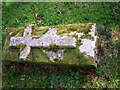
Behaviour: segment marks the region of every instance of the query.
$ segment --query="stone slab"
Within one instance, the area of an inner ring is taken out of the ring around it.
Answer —
[[[27,26],[27,27],[20,29],[8,29],[8,32],[6,42],[3,48],[3,55],[2,59],[5,60],[9,60],[19,62],[24,62],[39,63],[58,64],[73,65],[77,65],[82,67],[91,66],[96,67],[97,65],[96,61],[97,61],[96,53],[97,49],[97,39],[96,28],[96,24],[92,23],[86,23],[84,24],[69,24],[65,25],[47,26],[43,26],[39,27],[35,26],[32,24]]]

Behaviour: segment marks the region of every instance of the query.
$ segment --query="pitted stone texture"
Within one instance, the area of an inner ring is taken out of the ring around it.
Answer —
[[[82,45],[79,46],[79,49],[81,53],[86,53],[84,54],[92,57],[95,58],[95,54],[96,44],[97,39],[96,30],[96,24],[93,24],[91,30],[90,28],[90,32],[88,34],[92,36],[93,38],[94,36],[94,40],[93,40],[86,38],[82,39],[81,36],[85,34],[83,33],[77,33],[76,31],[69,33],[72,35],[77,35],[78,36],[78,40],[81,40]]]
[[[11,37],[9,46],[14,46],[22,44],[26,44],[27,46],[27,42],[28,44],[31,38],[32,28],[32,26],[35,26],[32,24],[28,26],[27,26],[24,31],[23,37]]]
[[[26,58],[29,54],[31,50],[32,49],[28,46],[26,46],[24,50],[20,52],[19,60],[20,59],[21,59],[25,60]]]
[[[94,37],[94,40],[87,39],[83,39],[81,40],[82,44],[79,48],[80,50],[80,52],[85,53],[85,54],[90,56],[94,58],[95,58],[96,44],[97,38],[96,33],[96,29],[95,31],[96,25],[94,23],[92,26],[92,30],[91,28],[89,34]]]
[[[9,46],[14,46],[22,44],[26,45],[25,49],[24,50],[20,52],[20,57],[18,58],[25,60],[29,54],[31,49],[31,47],[38,47],[42,46],[47,48],[48,47],[52,44],[56,44],[57,45],[61,48],[62,47],[70,47],[68,48],[73,47],[71,48],[76,47],[76,39],[73,37],[64,36],[60,36],[56,34],[57,29],[55,28],[50,29],[52,28],[50,28],[48,32],[41,37],[37,39],[31,39],[32,27],[34,25],[29,25],[24,31],[23,37],[11,37]],[[50,56],[51,61],[53,59],[55,58],[56,60],[58,55],[57,54],[61,55],[61,53],[59,54],[60,51],[58,51],[58,53],[51,52],[47,54],[49,58],[49,56]],[[54,56],[51,56],[50,55],[52,54]],[[52,57],[53,57],[52,59],[51,58]],[[58,58],[59,60],[59,57]]]
[[[25,30],[24,31],[23,37],[27,37],[31,38],[32,28],[32,26],[35,26],[32,24],[28,26],[27,26]]]
[[[11,37],[9,46],[14,46],[22,44],[25,44],[26,46],[24,50],[20,52],[19,60],[20,59],[21,59],[25,60],[29,54],[31,49],[31,48],[28,44],[31,38],[32,28],[32,26],[35,26],[32,24],[28,26],[27,26],[24,31],[23,37]]]
[[[63,49],[60,49],[56,52],[51,52],[53,51],[48,52],[47,53],[44,49],[43,52],[46,53],[48,58],[49,58],[53,63],[55,59],[62,60],[64,51]]]
[[[23,38],[24,37],[11,37],[9,46],[13,46],[20,45]]]
[[[48,32],[38,39],[32,39],[30,45],[31,46],[35,47],[33,46],[39,46],[48,47],[52,44],[55,44],[59,46],[60,47],[64,47],[62,46],[69,47],[76,47],[76,42],[75,44],[76,40],[76,39],[72,37],[64,36],[63,37],[58,35],[56,35],[56,33],[57,29],[55,28],[50,29],[52,28],[50,28]]]

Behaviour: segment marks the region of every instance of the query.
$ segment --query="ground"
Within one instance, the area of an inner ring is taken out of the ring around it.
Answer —
[[[83,23],[87,23],[89,22],[96,23],[99,37],[100,41],[99,39],[100,44],[98,46],[99,51],[98,56],[98,60],[100,60],[99,65],[96,69],[97,70],[87,69],[81,69],[74,67],[70,68],[61,66],[59,66],[41,65],[35,64],[17,63],[5,61],[4,60],[2,64],[3,74],[2,80],[3,78],[3,87],[8,87],[29,88],[47,88],[45,87],[52,88],[105,88],[120,88],[119,81],[118,71],[119,54],[118,56],[119,45],[117,45],[111,41],[112,32],[118,30],[119,26],[120,17],[119,16],[119,3],[112,3],[114,2],[108,3],[71,3],[65,2],[63,3],[58,2],[54,3],[2,3],[2,41],[3,41],[2,45],[4,45],[5,40],[6,36],[7,33],[4,33],[8,30],[5,28],[16,28],[25,26],[32,23],[38,26],[42,26],[57,25],[64,24]]]

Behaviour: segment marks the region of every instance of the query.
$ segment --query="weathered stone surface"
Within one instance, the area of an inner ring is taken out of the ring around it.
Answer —
[[[42,52],[46,53],[50,60],[54,62],[54,59],[62,60],[63,56],[63,54],[64,50],[61,49],[56,52],[51,52],[53,51],[48,52],[44,51]]]
[[[92,30],[91,28],[89,34],[95,39],[93,40],[87,39],[83,39],[81,40],[82,44],[79,48],[81,50],[79,51],[83,53],[84,52],[85,52],[87,56],[88,55],[94,58],[95,58],[95,54],[96,44],[97,37],[95,31],[96,31],[95,28],[95,23],[92,27]]]
[[[96,61],[96,56],[95,51],[97,50],[96,47],[97,38],[96,33],[96,29],[95,24],[89,23],[87,24],[71,24],[65,25],[51,26],[37,27],[33,25],[32,24],[28,26],[23,30],[17,31],[19,30],[15,30],[11,32],[9,30],[9,34],[7,40],[3,49],[3,59],[5,60],[9,60],[22,62],[24,59],[24,61],[33,62],[45,63],[62,64],[74,65],[85,66],[97,66]],[[53,44],[57,46],[52,46],[52,49],[51,46]]]
[[[24,50],[20,52],[19,60],[20,59],[26,60],[28,55],[29,55],[29,54],[31,50],[30,46],[27,45],[24,49]]]
[[[11,37],[10,44],[9,46],[14,46],[22,44],[24,44],[28,45],[32,47],[39,47],[40,46],[47,47],[52,44],[55,44],[61,47],[65,47],[63,46],[70,47],[75,47],[76,45],[75,46],[76,39],[73,37],[64,36],[60,36],[56,35],[56,30],[58,29],[52,28],[54,29],[50,29],[46,34],[41,37],[37,39],[31,39],[31,37],[26,35],[22,37]]]
[[[48,32],[38,39],[31,39],[32,27],[34,25],[29,25],[24,31],[23,37],[11,37],[10,41],[10,45],[8,46],[16,46],[21,44],[25,44],[26,46],[24,50],[20,52],[20,56],[19,58],[24,60],[27,59],[28,54],[29,55],[31,47],[38,47],[42,46],[47,48],[48,47],[52,44],[56,44],[57,45],[61,48],[62,47],[74,47],[76,46],[75,41],[76,43],[76,39],[74,37],[62,36],[56,35],[56,33],[57,29],[55,28],[51,29],[50,28]],[[55,53],[50,53],[55,55],[55,56],[52,57],[56,57],[56,55]],[[49,53],[47,56],[49,56],[51,60],[52,55],[51,57],[50,57]],[[54,58],[56,59],[58,58]]]
[[[69,33],[72,35],[77,35],[78,36],[78,40],[81,40],[82,45],[79,46],[79,49],[81,53],[85,53],[85,54],[94,58],[95,58],[95,54],[96,44],[97,38],[96,31],[95,27],[96,28],[95,26],[97,25],[93,24],[91,29],[90,30],[88,34],[92,36],[91,37],[94,39],[87,38],[86,36],[86,38],[82,38],[82,35],[83,37],[84,33],[77,33],[76,31],[74,32]]]

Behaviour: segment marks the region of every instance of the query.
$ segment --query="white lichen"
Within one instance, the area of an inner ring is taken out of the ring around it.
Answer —
[[[94,40],[86,39],[81,39],[82,46],[81,44],[79,48],[81,53],[85,53],[85,54],[90,56],[94,58],[95,58],[95,54],[96,42],[97,39],[95,26],[97,25],[93,24],[92,26],[92,30],[91,28],[89,34],[94,37]]]

